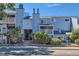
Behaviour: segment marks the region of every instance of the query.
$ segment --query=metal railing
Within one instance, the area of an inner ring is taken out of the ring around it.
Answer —
[[[15,24],[15,18],[5,18],[7,19],[3,19],[3,22],[7,24]]]

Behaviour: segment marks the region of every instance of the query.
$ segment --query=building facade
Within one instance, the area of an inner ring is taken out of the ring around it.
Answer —
[[[74,27],[79,28],[79,16],[41,16],[39,10],[39,8],[36,9],[36,11],[34,7],[33,9],[32,16],[28,16],[24,17],[24,9],[22,4],[20,4],[18,9],[17,7],[16,9],[16,13],[8,13],[9,15],[5,17],[4,16],[2,22],[0,22],[0,24],[3,24],[1,25],[0,26],[0,27],[4,27],[1,31],[5,32],[6,31],[7,32],[11,30],[12,28],[19,27],[21,29],[21,33],[23,36],[25,40],[27,40],[31,39],[31,35],[36,33],[39,32],[44,32],[48,33],[49,36],[54,37],[59,37],[63,39],[61,40],[66,40],[66,33],[68,33],[72,31],[72,28],[76,28]],[[5,39],[5,42],[9,41],[7,40],[9,39]],[[4,29],[5,27],[5,31]]]
[[[21,34],[26,38],[24,39],[28,39],[29,38],[31,34],[35,34],[37,32],[45,32],[49,34],[49,36],[56,37],[62,37],[60,38],[65,39],[66,35],[66,32],[71,32],[73,26],[71,25],[73,25],[72,22],[72,17],[62,16],[63,17],[59,16],[40,16],[39,8],[36,9],[36,10],[33,8],[32,16],[29,17],[25,16],[27,17],[23,17],[24,9],[22,5],[21,5],[20,4],[18,9],[15,9],[19,11],[17,11],[16,11],[16,15],[19,15],[15,17],[17,18],[15,19],[17,24],[19,24],[23,26],[21,27],[20,27],[22,31]],[[20,8],[20,6],[22,6],[22,8]],[[21,9],[23,11],[20,12]],[[15,26],[17,26],[16,24]]]

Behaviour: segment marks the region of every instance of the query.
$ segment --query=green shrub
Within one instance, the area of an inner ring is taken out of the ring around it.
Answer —
[[[14,44],[21,42],[22,40],[20,33],[21,32],[20,29],[16,27],[16,28],[10,30],[7,34],[8,39],[10,39],[11,43]]]
[[[44,44],[49,43],[50,38],[48,34],[44,32],[38,32],[32,36],[32,40],[38,43]]]
[[[79,38],[79,28],[76,28],[72,30],[72,34],[70,36],[71,41],[74,42],[75,42],[75,40]]]
[[[75,42],[75,44],[79,45],[79,39],[76,39]]]
[[[71,41],[73,42],[77,39],[79,38],[79,35],[77,35],[71,34],[70,37]]]
[[[57,45],[61,45],[61,40],[57,38],[52,38],[52,41],[51,39],[50,44]]]

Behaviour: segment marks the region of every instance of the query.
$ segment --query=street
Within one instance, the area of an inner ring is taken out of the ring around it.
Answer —
[[[44,55],[53,56],[79,56],[79,47],[45,47],[31,46],[11,46],[7,47],[9,46],[3,46],[5,47],[0,47],[0,56],[9,56],[13,55],[18,56],[16,55],[21,56],[28,56],[37,55],[41,55],[46,56]]]

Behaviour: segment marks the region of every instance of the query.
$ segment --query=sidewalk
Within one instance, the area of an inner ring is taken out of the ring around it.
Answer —
[[[48,49],[49,55],[56,56],[79,56],[79,47],[49,47]]]
[[[79,47],[48,47],[48,49],[53,50],[79,50]]]

